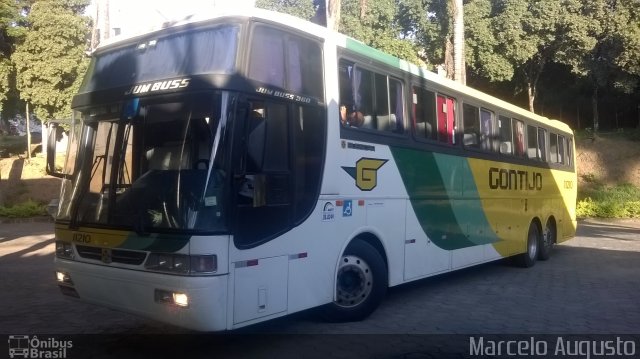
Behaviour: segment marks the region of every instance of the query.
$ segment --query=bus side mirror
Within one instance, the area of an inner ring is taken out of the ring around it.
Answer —
[[[56,171],[56,163],[55,165],[56,157],[56,153],[57,135],[59,124],[54,122],[50,122],[46,127],[47,131],[47,149],[46,153],[47,157],[46,166],[46,173],[51,176],[61,178],[65,175],[61,172]]]

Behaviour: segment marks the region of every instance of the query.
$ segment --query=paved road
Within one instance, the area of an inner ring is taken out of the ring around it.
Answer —
[[[354,357],[348,353],[355,348],[369,353],[368,357],[430,357],[433,337],[419,337],[410,344],[409,334],[517,334],[536,335],[542,333],[569,334],[640,334],[640,221],[585,221],[580,223],[577,237],[557,247],[549,261],[537,263],[533,268],[525,269],[512,267],[503,263],[491,263],[390,289],[381,307],[367,320],[355,323],[323,323],[311,312],[304,312],[240,330],[242,337],[197,335],[186,330],[68,299],[59,293],[53,278],[52,263],[54,244],[51,223],[30,223],[0,224],[0,334],[122,334],[108,337],[102,357],[130,352],[132,343],[125,338],[135,334],[191,334],[171,338],[190,342],[188,346],[220,354],[221,342],[228,355],[234,347],[245,355],[270,357],[277,349],[291,354],[299,350],[313,353],[328,348],[346,345],[351,349],[331,351],[333,357]],[[149,345],[138,344],[136,355],[149,354],[149,347],[158,348],[157,336],[151,337]],[[314,334],[293,339],[288,336],[263,336],[274,333],[291,333]],[[388,341],[395,341],[399,349],[405,346],[412,349],[408,351],[392,351]],[[375,334],[371,336],[338,336],[329,334]],[[261,334],[247,341],[246,333]],[[119,347],[122,340],[128,344],[125,352]],[[386,334],[385,340],[378,340],[377,334]],[[640,352],[640,341],[636,341],[636,352]]]

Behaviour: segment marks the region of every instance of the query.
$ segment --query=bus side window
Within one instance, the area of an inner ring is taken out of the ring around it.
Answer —
[[[527,157],[530,159],[539,159],[540,155],[538,152],[538,144],[537,131],[536,127],[532,126],[527,126]]]
[[[564,136],[562,136],[558,135],[558,163],[565,164],[565,154],[566,140]]]
[[[525,157],[525,127],[523,122],[519,120],[513,119],[513,136],[515,144],[515,155],[518,157]]]
[[[480,135],[481,149],[489,151],[497,151],[497,147],[491,145],[495,142],[494,139],[494,127],[493,122],[494,116],[493,112],[485,109],[480,109],[481,131],[481,137]]]
[[[364,120],[361,112],[356,111],[356,100],[359,96],[354,89],[355,67],[354,63],[344,60],[340,60],[339,65],[339,90],[340,102],[339,113],[341,125],[345,127],[356,127],[361,126]],[[361,80],[361,75],[357,77]]]
[[[547,161],[546,144],[546,130],[542,128],[538,128],[538,144],[539,158],[540,160],[545,162]]]
[[[397,133],[403,133],[405,128],[404,121],[404,108],[403,87],[401,82],[395,79],[389,78],[389,106],[390,110],[389,117],[389,126],[386,130]]]
[[[499,116],[498,124],[500,141],[499,150],[500,154],[512,155],[514,147],[513,142],[513,137],[512,129],[511,118],[504,116]]]
[[[413,90],[412,110],[414,127],[415,127],[415,133],[418,137],[430,140],[436,140],[437,126],[435,100],[435,93],[415,86],[414,85]]]
[[[453,98],[438,94],[436,97],[437,106],[436,106],[438,126],[437,125],[438,135],[438,141],[449,144],[455,144],[455,138],[454,134],[455,128],[455,114],[456,100]]]
[[[355,68],[354,87],[354,109],[356,122],[353,125],[364,128],[370,129],[374,129],[375,125],[373,122],[373,80],[374,74],[370,71],[357,67]]]
[[[551,163],[559,163],[558,148],[558,135],[554,133],[550,133],[550,143],[549,147],[550,151],[550,159],[549,159]]]
[[[463,106],[463,143],[465,147],[471,147],[478,148],[480,144],[479,142],[480,134],[480,129],[479,108],[465,103]]]

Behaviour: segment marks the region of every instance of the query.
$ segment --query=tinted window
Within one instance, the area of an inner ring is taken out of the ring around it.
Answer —
[[[547,161],[546,148],[546,130],[542,128],[538,128],[538,149],[539,159],[546,162]]]
[[[400,133],[404,131],[404,111],[402,83],[398,80],[389,77],[357,66],[345,60],[341,60],[339,66],[340,104],[340,119],[342,126]]]
[[[404,132],[404,104],[403,87],[401,82],[395,79],[389,78],[389,104],[390,108],[389,121],[389,125],[388,130],[393,132],[400,133]]]
[[[497,147],[495,148],[492,146],[494,133],[493,128],[493,122],[494,114],[486,109],[480,109],[481,131],[481,137],[480,135],[481,148],[488,151],[497,151]]]
[[[512,135],[513,137],[511,122],[511,118],[503,116],[499,116],[498,124],[499,130],[500,142],[499,149],[500,153],[509,155],[513,154],[514,146],[513,140]]]
[[[464,133],[463,142],[466,147],[480,147],[480,126],[479,111],[478,107],[473,106],[468,104],[463,104],[463,113]]]
[[[303,94],[323,99],[322,56],[320,45],[313,41],[295,36],[282,31],[259,25],[254,29],[249,68],[249,77],[267,84],[285,89],[295,94]]]
[[[565,160],[565,152],[564,150],[566,146],[566,139],[562,136],[558,136],[558,162],[563,164],[566,163]]]
[[[553,163],[557,163],[559,162],[558,149],[558,138],[557,134],[551,133],[550,134],[550,143],[549,147],[550,151],[550,162]]]
[[[527,142],[527,157],[531,159],[533,159],[540,158],[540,154],[538,152],[537,135],[536,127],[531,126],[527,126],[528,141]]]
[[[514,152],[517,157],[525,157],[525,127],[523,122],[515,119],[513,119],[513,137],[515,144]]]
[[[418,137],[432,140],[436,140],[437,128],[437,124],[435,106],[435,93],[418,87],[413,87],[413,107],[412,111],[414,116],[415,132]]]
[[[238,26],[226,26],[194,32],[188,32],[150,40],[131,46],[96,55],[92,62],[82,85],[80,92],[88,92],[100,90],[181,76],[210,73],[232,73],[235,69],[235,65],[238,36]]]

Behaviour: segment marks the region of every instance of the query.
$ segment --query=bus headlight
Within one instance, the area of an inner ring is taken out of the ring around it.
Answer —
[[[73,280],[72,282],[71,278],[68,273],[57,271],[56,274],[56,278],[58,283],[60,284],[64,284],[73,285]]]
[[[56,256],[60,258],[71,259],[73,259],[74,256],[73,251],[73,247],[71,243],[61,242],[63,241],[57,241],[55,242],[56,246]]]
[[[185,308],[189,306],[189,296],[185,293],[175,292],[159,289],[155,289],[154,296],[155,302],[163,304],[173,305]]]
[[[196,255],[192,256],[179,254],[150,253],[145,263],[146,270],[165,272],[185,275],[192,274],[196,275],[201,274],[211,274],[217,272],[217,259],[216,255]]]

